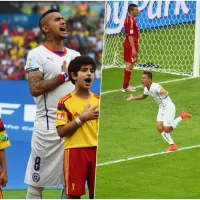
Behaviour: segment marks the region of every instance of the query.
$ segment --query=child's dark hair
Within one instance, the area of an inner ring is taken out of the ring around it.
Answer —
[[[92,58],[88,56],[84,55],[81,56],[79,56],[74,59],[69,63],[68,70],[68,74],[69,78],[74,85],[75,85],[75,80],[72,78],[71,74],[72,72],[77,76],[78,71],[80,70],[82,66],[88,65],[92,65],[92,66],[95,72],[96,68],[96,64]]]
[[[147,77],[152,79],[152,72],[148,71],[145,71],[142,73],[147,75],[149,76]]]
[[[135,7],[139,7],[135,4],[130,4],[128,7],[128,12],[131,13],[129,12],[135,8]]]

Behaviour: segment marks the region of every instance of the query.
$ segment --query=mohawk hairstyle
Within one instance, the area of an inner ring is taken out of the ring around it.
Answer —
[[[59,12],[55,9],[52,9],[48,10],[42,14],[41,18],[39,20],[39,27],[42,33],[44,34],[43,30],[42,29],[41,20],[46,16],[51,13],[55,12]]]

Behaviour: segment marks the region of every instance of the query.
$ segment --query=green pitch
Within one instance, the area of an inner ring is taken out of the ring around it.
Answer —
[[[5,190],[4,192],[3,190],[4,199],[25,199],[26,194],[26,190]],[[61,190],[44,190],[43,197],[41,198],[46,199],[59,199],[61,194]]]
[[[3,193],[4,199],[25,199],[26,194],[26,190],[4,190]],[[47,189],[45,190],[44,190],[43,194],[42,199],[60,199],[61,195],[61,189],[52,190],[48,189]],[[83,199],[87,199],[88,198],[88,194],[82,197]]]
[[[150,63],[158,65],[163,70],[167,72],[179,73],[183,73],[188,75],[192,75],[192,70],[194,53],[194,49],[195,29],[194,23],[187,23],[179,25],[173,25],[165,27],[143,30],[140,31],[139,48],[139,57],[138,64]],[[105,36],[105,45],[103,61],[103,65],[106,66],[112,65],[114,67],[124,67],[123,56],[123,43],[125,35],[121,33],[120,34],[108,35]]]
[[[146,157],[130,161],[117,163],[97,167],[97,173],[96,198],[191,198],[200,198],[200,191],[198,185],[200,181],[199,173],[200,157],[200,146],[199,148],[189,149],[151,157]],[[99,135],[98,148],[98,163],[110,161],[114,161],[119,159],[161,152],[169,146],[156,130],[156,119],[158,108],[157,104],[148,97],[146,100],[126,102],[125,100],[129,93],[116,92],[101,95],[101,105]],[[200,117],[199,94],[200,82],[199,78],[162,84],[161,85],[168,91],[171,98],[176,106],[176,117],[182,109],[194,115],[192,119],[184,119],[172,133],[172,137],[179,147],[179,148],[200,145]],[[123,76],[123,69],[113,68],[103,70],[102,92],[121,88]],[[153,82],[168,81],[185,77],[153,72]],[[141,84],[140,79],[142,71],[133,69],[131,85],[137,86]],[[143,88],[139,88],[133,95],[137,95],[143,92]]]

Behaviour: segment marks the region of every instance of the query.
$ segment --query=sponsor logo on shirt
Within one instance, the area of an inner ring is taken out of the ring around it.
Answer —
[[[53,59],[53,58],[48,57],[46,58],[54,62]]]
[[[65,117],[65,113],[57,113],[57,120],[63,120]]]
[[[72,183],[72,190],[75,190],[75,183]]]

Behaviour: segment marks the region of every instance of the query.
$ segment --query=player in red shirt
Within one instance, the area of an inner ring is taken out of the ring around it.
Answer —
[[[123,85],[122,92],[128,92],[126,91],[132,92],[136,89],[130,86],[129,87],[129,83],[131,78],[131,72],[133,68],[134,63],[136,63],[138,58],[138,45],[139,35],[139,31],[136,19],[135,19],[138,15],[138,6],[135,4],[130,4],[128,7],[129,16],[127,16],[124,22],[124,26],[126,37],[126,38],[124,41],[124,60],[126,64],[126,67],[124,71],[124,80]]]

